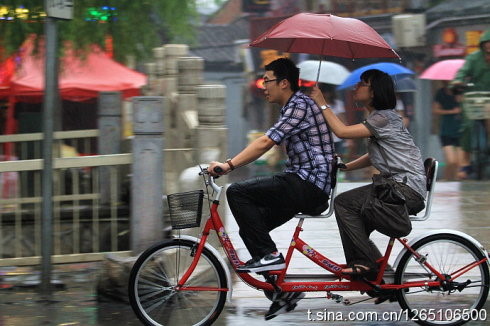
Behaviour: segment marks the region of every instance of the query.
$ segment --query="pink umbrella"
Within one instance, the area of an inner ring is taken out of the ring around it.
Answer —
[[[373,58],[377,57],[392,58],[399,58],[399,56],[375,30],[365,23],[357,19],[351,18],[344,18],[329,14],[322,14],[300,13],[283,20],[258,37],[257,39],[250,43],[250,46],[263,48],[268,48],[291,53],[303,53],[350,58]]]
[[[451,59],[447,60],[443,60],[436,63],[430,66],[422,72],[419,78],[421,79],[442,80],[453,80],[455,77],[457,72],[463,65],[465,61],[464,59]]]

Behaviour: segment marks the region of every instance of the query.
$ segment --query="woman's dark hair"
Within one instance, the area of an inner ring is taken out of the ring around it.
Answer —
[[[280,58],[271,62],[265,66],[265,71],[273,71],[275,76],[277,79],[276,83],[284,79],[288,80],[291,86],[292,91],[295,92],[299,90],[299,69],[294,63],[294,62],[289,59],[285,58]]]
[[[391,77],[386,73],[377,69],[370,69],[362,73],[360,78],[363,81],[370,84],[370,87],[373,93],[373,98],[371,104],[376,110],[393,109],[396,107],[396,96],[395,92],[394,83]]]

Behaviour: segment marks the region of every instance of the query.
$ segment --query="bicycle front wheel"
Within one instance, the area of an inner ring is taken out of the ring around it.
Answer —
[[[458,273],[463,273],[459,277],[434,287],[424,286],[407,288],[397,292],[397,298],[402,309],[406,310],[409,317],[414,321],[422,325],[460,325],[472,320],[482,320],[481,312],[487,313],[481,309],[487,299],[489,288],[489,270],[487,261],[471,268],[471,265],[485,258],[484,254],[470,241],[460,236],[452,234],[437,234],[423,238],[411,247],[422,256],[419,260],[408,250],[401,259],[396,271],[395,284],[403,284],[409,282],[439,281],[436,275],[421,263],[425,260],[447,278],[455,277]]]
[[[224,306],[226,298],[227,280],[223,268],[214,254],[205,248],[194,271],[181,290],[176,287],[177,283],[187,271],[194,257],[197,244],[193,241],[178,239],[174,239],[157,244],[143,252],[134,265],[130,273],[129,288],[129,295],[130,303],[137,317],[146,325],[210,325],[220,314]]]

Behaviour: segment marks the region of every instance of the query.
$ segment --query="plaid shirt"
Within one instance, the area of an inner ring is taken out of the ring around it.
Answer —
[[[281,108],[279,121],[265,133],[278,145],[284,143],[288,157],[285,172],[294,173],[298,174],[302,179],[311,182],[329,195],[331,188],[330,174],[333,158],[333,142],[331,134],[320,109],[311,98],[298,91],[289,99],[285,106]]]

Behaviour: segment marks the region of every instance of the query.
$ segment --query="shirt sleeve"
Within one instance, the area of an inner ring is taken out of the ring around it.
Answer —
[[[363,122],[366,126],[371,132],[375,138],[381,139],[385,137],[390,135],[390,128],[389,121],[388,117],[383,115],[378,112],[375,112],[370,115]]]
[[[454,79],[454,81],[461,82],[468,82],[468,80],[467,79],[472,77],[473,58],[472,53],[465,58],[465,62],[462,67],[458,70]]]
[[[284,139],[288,138],[304,129],[305,119],[307,112],[307,106],[306,102],[300,101],[296,102],[290,102],[279,119],[274,126],[271,127],[265,134],[274,141],[278,145],[282,143]]]

